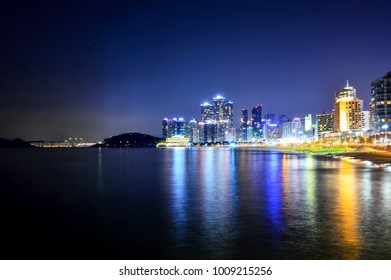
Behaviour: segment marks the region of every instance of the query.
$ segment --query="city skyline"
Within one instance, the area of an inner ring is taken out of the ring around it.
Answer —
[[[321,1],[314,2],[232,1],[131,1],[82,3],[70,2],[49,4],[41,2],[30,3],[26,1],[23,5],[7,2],[4,6],[0,30],[3,43],[0,47],[0,137],[11,138],[19,137],[28,140],[48,140],[78,138],[97,141],[109,136],[132,131],[137,131],[161,137],[161,119],[179,114],[187,120],[199,117],[199,108],[193,105],[208,101],[210,97],[220,94],[235,102],[234,127],[239,128],[242,108],[250,110],[257,104],[263,104],[263,113],[285,114],[291,117],[320,114],[324,111],[330,112],[334,103],[333,95],[347,81],[357,89],[357,94],[363,101],[365,110],[369,110],[372,82],[391,70],[391,41],[388,35],[389,2],[385,1]]]

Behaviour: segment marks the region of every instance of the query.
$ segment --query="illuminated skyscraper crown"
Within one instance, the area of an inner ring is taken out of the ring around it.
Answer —
[[[335,96],[336,100],[337,101],[343,98],[344,99],[355,99],[356,97],[356,89],[354,87],[350,86],[348,80],[345,88],[341,91],[337,91]]]

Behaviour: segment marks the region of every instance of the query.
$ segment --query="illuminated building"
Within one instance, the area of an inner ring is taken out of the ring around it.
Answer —
[[[247,142],[248,140],[247,136],[248,120],[248,110],[243,109],[242,111],[242,115],[240,123],[240,141],[243,142]]]
[[[213,105],[207,102],[201,104],[201,122],[210,121],[214,120],[214,109]]]
[[[368,111],[362,111],[362,131],[368,131],[370,128],[370,112]]]
[[[198,123],[199,139],[199,143],[213,143],[217,142],[216,131],[216,125],[214,121],[208,121],[204,122],[200,122]]]
[[[276,141],[279,137],[279,127],[277,123],[273,123],[270,119],[266,119],[266,120],[263,127],[263,135],[264,139],[271,143]]]
[[[306,114],[302,119],[302,124],[303,132],[305,133],[309,132],[312,128],[312,115],[310,114]]]
[[[283,137],[283,129],[282,125],[285,123],[289,123],[290,121],[289,117],[287,115],[283,114],[279,116],[279,136],[278,138],[282,139]]]
[[[188,146],[189,142],[189,138],[185,137],[181,135],[177,135],[166,139],[166,143],[167,147],[171,146],[176,147],[184,147]]]
[[[235,134],[233,122],[233,102],[227,100],[222,96],[218,95],[213,98],[213,104],[207,103],[201,104],[201,118],[203,133],[203,142],[214,142],[235,141]]]
[[[334,107],[334,132],[343,132],[356,131],[361,130],[362,124],[362,112],[363,102],[356,97],[356,90],[347,83],[346,87],[341,91],[336,92],[336,99]]]
[[[194,119],[190,120],[188,125],[189,131],[189,135],[190,143],[199,143],[199,138],[200,140],[199,133],[198,124],[197,120],[193,118]]]
[[[301,119],[302,125],[301,124],[302,130],[302,139],[305,140],[313,140],[313,139],[315,135],[315,127],[312,123],[312,116],[311,114],[307,114]]]
[[[262,116],[262,106],[261,104],[257,104],[252,110],[252,126],[253,138],[256,142],[261,140],[261,139],[263,136],[263,132],[262,127],[263,129]]]
[[[250,142],[253,140],[253,131],[252,127],[248,125],[247,128],[247,141]]]
[[[370,114],[371,128],[376,132],[387,131],[391,131],[391,71],[382,77],[371,83],[371,91]]]
[[[170,119],[166,118],[164,118],[162,122],[162,135],[163,139],[166,139],[169,135],[169,125]]]
[[[162,135],[164,139],[178,135],[183,136],[187,136],[188,134],[188,126],[184,119],[182,118],[174,118],[170,119],[168,118],[164,118],[162,122]]]
[[[217,137],[217,142],[230,141],[234,141],[233,134],[233,102],[227,100],[219,95],[213,98],[214,110],[214,120],[216,121]]]
[[[176,136],[166,138],[166,142],[157,144],[157,147],[160,148],[180,147],[188,147],[189,145],[189,138],[185,137],[181,135],[174,135]]]
[[[294,142],[298,141],[303,133],[302,130],[302,122],[300,118],[295,118],[291,121],[282,123],[280,126],[281,131],[282,129],[281,138],[284,139],[288,139],[292,141],[290,142]]]
[[[330,133],[334,131],[334,117],[332,113],[325,113],[316,115],[317,134],[319,138],[322,138],[322,135],[328,133]]]

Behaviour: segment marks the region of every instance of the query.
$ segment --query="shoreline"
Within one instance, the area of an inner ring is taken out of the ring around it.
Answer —
[[[330,149],[323,148],[299,147],[276,147],[280,152],[285,153],[308,153],[316,155],[320,155],[336,157],[336,158],[345,157],[353,158],[362,161],[368,161],[374,164],[391,164],[391,151],[378,150],[365,146],[357,148],[344,146],[345,147],[338,147]]]

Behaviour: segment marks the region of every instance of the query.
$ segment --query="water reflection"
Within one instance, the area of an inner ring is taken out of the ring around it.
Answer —
[[[367,258],[377,250],[377,255],[391,257],[390,253],[376,244],[378,238],[385,244],[391,245],[391,237],[387,237],[385,232],[391,233],[385,226],[390,227],[391,201],[390,175],[381,170],[347,161],[319,157],[303,154],[284,154],[274,151],[251,150],[228,148],[205,148],[191,149],[170,149],[165,151],[165,161],[170,163],[171,167],[165,175],[169,178],[167,186],[171,220],[175,235],[173,241],[176,256],[181,257],[190,250],[193,256],[201,258],[218,258],[317,259],[352,259]]]
[[[346,161],[342,161],[338,171],[336,179],[335,177],[336,207],[334,208],[335,224],[339,226],[337,227],[338,233],[341,237],[340,242],[337,243],[339,247],[343,248],[341,257],[344,259],[357,259],[360,253],[361,245],[359,233],[359,215],[357,197],[359,195],[357,181],[356,169],[352,167],[352,163]]]
[[[211,245],[216,251],[209,252],[216,257],[222,257],[226,248],[235,237],[236,233],[235,219],[236,203],[237,199],[236,195],[235,168],[234,162],[235,158],[232,148],[222,148],[215,151],[212,147],[201,154],[201,175],[201,187],[204,191],[201,200],[202,209],[200,208],[202,218],[202,225],[205,241]]]
[[[173,202],[175,202],[174,208],[175,216],[174,216],[178,223],[182,223],[187,220],[186,205],[187,200],[186,193],[186,186],[185,182],[186,174],[186,162],[185,158],[187,154],[184,149],[174,149],[173,152],[172,180],[173,194]]]
[[[284,181],[285,172],[281,168],[281,154],[277,153],[272,153],[268,162],[267,166],[265,166],[266,170],[264,179],[267,186],[266,190],[267,208],[268,218],[270,219],[273,230],[273,236],[279,236],[280,234],[282,223],[281,212],[282,208],[281,201],[281,176]],[[263,181],[260,185],[260,187],[263,187]],[[251,166],[248,167],[251,168]]]
[[[97,188],[100,194],[102,194],[104,193],[103,182],[103,174],[102,157],[102,149],[100,148],[98,148],[98,152],[97,169],[97,180],[98,178],[97,184]]]
[[[235,154],[231,148],[217,151],[212,148],[206,148],[198,151],[190,149],[172,149],[165,151],[165,162],[170,162],[168,187],[171,205],[171,213],[176,241],[174,247],[178,254],[185,254],[187,250],[194,250],[195,246],[202,252],[207,252],[214,258],[223,257],[231,243],[230,240],[235,239],[236,232],[235,219],[236,204],[237,200],[236,191]],[[210,252],[209,247],[214,249]]]
[[[307,217],[308,221],[308,225],[310,229],[317,230],[317,222],[316,218],[317,204],[315,191],[316,189],[316,162],[311,154],[304,158],[303,165],[305,172],[301,172],[300,181],[301,179],[303,189],[305,193],[305,210]]]

